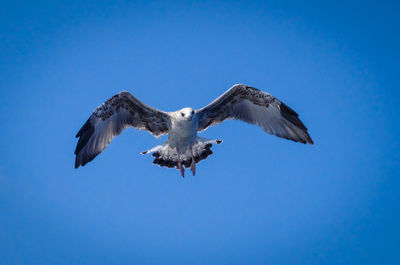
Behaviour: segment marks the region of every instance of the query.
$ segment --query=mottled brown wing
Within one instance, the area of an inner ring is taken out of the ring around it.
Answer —
[[[82,166],[94,159],[100,153],[104,150],[114,137],[118,135],[125,129],[129,127],[134,127],[143,130],[147,130],[153,135],[157,137],[164,134],[168,133],[170,118],[167,113],[153,108],[143,103],[137,99],[128,92],[121,92],[114,96],[101,105],[96,109],[76,135],[79,139],[75,151],[76,158],[75,161],[75,168]]]
[[[298,117],[298,114],[286,105],[268,93],[259,90],[255,88],[239,84],[232,87],[226,92],[211,103],[203,108],[197,111],[199,118],[199,123],[198,130],[202,131],[206,129],[210,126],[216,125],[227,119],[241,120],[250,124],[254,124],[260,127],[265,131],[276,136],[302,143],[313,143],[307,129]]]

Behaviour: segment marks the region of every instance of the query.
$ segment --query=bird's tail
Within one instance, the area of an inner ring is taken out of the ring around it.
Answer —
[[[183,166],[187,168],[191,167],[201,161],[205,159],[212,154],[211,148],[213,143],[220,144],[223,140],[214,140],[201,137],[197,137],[195,141],[192,146],[188,146],[185,150],[180,150],[179,156],[176,148],[172,147],[168,144],[168,141],[149,150],[145,151],[140,154],[152,153],[155,158],[153,162],[155,164],[157,164],[162,167],[165,166],[165,167],[181,169],[182,173]],[[179,166],[181,163],[182,167]]]

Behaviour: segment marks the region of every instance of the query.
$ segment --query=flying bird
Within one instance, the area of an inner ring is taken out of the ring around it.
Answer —
[[[198,132],[202,132],[211,126],[217,125],[228,119],[240,120],[260,127],[265,131],[276,136],[305,144],[313,142],[306,127],[298,117],[296,112],[270,94],[249,86],[238,84],[233,86],[222,95],[206,106],[200,109],[195,109],[188,107],[172,112],[165,112],[151,107],[145,104],[126,91],[116,94],[96,109],[76,135],[79,139],[75,151],[75,168],[83,166],[92,160],[106,148],[113,138],[129,127],[149,131],[155,138],[168,133],[168,140],[164,143],[141,153],[145,154],[150,153],[155,157],[153,163],[170,168],[177,168],[184,178],[184,168],[190,168],[194,176],[197,163],[212,154],[211,148],[213,144],[220,144],[223,140],[210,139],[198,136]]]

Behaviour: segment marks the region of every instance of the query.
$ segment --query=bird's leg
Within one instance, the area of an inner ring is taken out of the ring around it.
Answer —
[[[177,158],[178,162],[178,170],[180,170],[181,175],[184,179],[184,171],[185,171],[180,159],[180,153],[176,147]]]
[[[191,169],[193,176],[195,176],[196,168],[196,164],[194,159],[192,156]]]
[[[191,163],[191,169],[193,176],[195,176],[196,168],[196,164],[193,153],[192,147],[190,148],[191,150],[191,156],[192,154],[191,160],[192,158]]]
[[[182,164],[180,159],[178,157],[178,168],[180,171],[182,177],[184,178],[184,168]]]

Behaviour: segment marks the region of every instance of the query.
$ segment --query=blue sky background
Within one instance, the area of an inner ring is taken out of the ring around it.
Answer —
[[[394,1],[211,1],[192,2],[146,1],[2,1],[0,11],[0,217],[0,264],[343,264],[400,264],[399,141],[399,57],[400,38],[399,5]],[[97,106],[119,91],[127,90],[148,104],[169,111],[188,106],[201,108],[236,83],[244,83],[269,92],[297,111],[309,129],[316,145],[302,145],[271,136],[256,127],[233,121],[209,129],[202,135],[212,138],[222,138],[224,143],[213,148],[215,155],[198,165],[198,174],[181,179],[178,171],[153,166],[151,157],[138,154],[162,142],[145,132],[129,129],[116,138],[105,151],[85,167],[74,170],[75,134]]]

